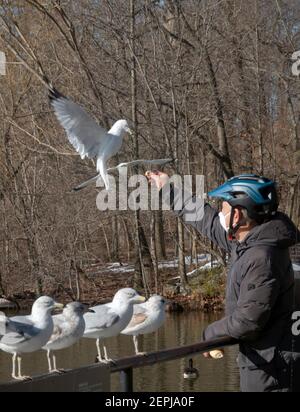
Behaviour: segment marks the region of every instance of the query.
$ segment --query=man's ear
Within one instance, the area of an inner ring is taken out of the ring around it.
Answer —
[[[240,222],[243,217],[243,216],[242,212],[240,208],[235,208],[234,221],[234,223],[236,223]]]

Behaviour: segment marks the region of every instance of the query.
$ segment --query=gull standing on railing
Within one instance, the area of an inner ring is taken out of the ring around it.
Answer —
[[[127,335],[132,335],[136,355],[145,355],[145,352],[140,352],[138,346],[138,335],[151,333],[156,331],[160,327],[161,327],[165,320],[165,308],[168,301],[160,295],[152,295],[147,302],[139,304],[134,304],[134,313],[132,318],[129,324],[121,333]]]
[[[83,335],[85,327],[84,313],[90,312],[94,313],[94,311],[88,308],[88,306],[79,302],[71,302],[66,305],[62,313],[52,316],[54,327],[53,332],[49,340],[43,349],[47,351],[47,358],[50,373],[56,372],[59,373],[63,373],[64,369],[58,369],[56,365],[56,358],[54,354],[52,354],[53,364],[53,368],[51,362],[51,351],[61,350],[69,347],[76,343]]]
[[[103,344],[104,354],[104,359],[102,356],[100,346],[100,339],[116,336],[127,326],[131,319],[133,314],[133,304],[138,303],[145,302],[145,298],[141,296],[132,288],[123,288],[118,291],[111,302],[106,304],[98,305],[91,308],[96,313],[86,313],[84,316],[86,327],[84,334],[84,338],[91,338],[96,339],[96,343],[98,354],[98,358],[99,362],[107,362],[111,361],[108,356],[106,346]]]
[[[2,323],[0,339],[0,349],[8,353],[13,354],[12,375],[13,379],[21,380],[30,379],[30,377],[24,376],[21,373],[21,353],[27,353],[34,352],[42,348],[48,341],[53,331],[53,322],[51,314],[52,309],[57,308],[63,308],[62,304],[57,303],[51,298],[47,296],[42,296],[33,303],[31,314],[26,316],[17,316],[9,318],[0,319],[0,325]],[[16,359],[18,362],[18,375],[16,375]]]

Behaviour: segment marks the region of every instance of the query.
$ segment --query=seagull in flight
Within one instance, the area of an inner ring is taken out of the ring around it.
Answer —
[[[50,84],[49,97],[56,116],[59,122],[66,132],[69,141],[80,155],[83,160],[85,157],[92,158],[96,158],[97,177],[101,176],[104,182],[106,190],[109,190],[109,177],[107,173],[107,168],[106,163],[111,157],[118,153],[122,145],[123,138],[126,132],[132,134],[130,129],[126,120],[119,120],[115,122],[109,131],[107,131],[88,115],[83,108],[68,98],[64,96]]]

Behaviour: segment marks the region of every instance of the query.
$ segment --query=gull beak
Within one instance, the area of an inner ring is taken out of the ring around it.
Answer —
[[[146,298],[142,296],[138,296],[137,299],[140,303],[141,301],[141,303],[146,301]]]
[[[53,308],[56,309],[63,309],[64,307],[64,305],[60,303],[55,302]]]
[[[127,131],[126,129],[127,133],[129,133],[132,137],[134,134],[134,133],[132,129],[128,128],[127,127]]]
[[[81,302],[84,307],[84,313],[95,313],[95,311],[89,308],[89,304]]]

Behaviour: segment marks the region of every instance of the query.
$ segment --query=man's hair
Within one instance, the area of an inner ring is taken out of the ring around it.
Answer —
[[[240,208],[242,214],[244,219],[245,223],[249,224],[254,223],[254,222],[258,224],[259,223],[258,221],[254,219],[249,217],[247,209],[243,208]]]

